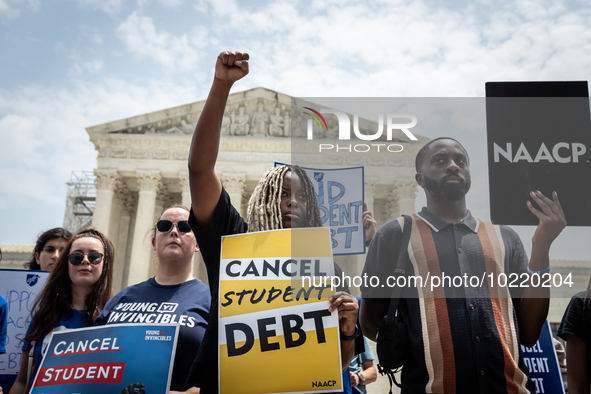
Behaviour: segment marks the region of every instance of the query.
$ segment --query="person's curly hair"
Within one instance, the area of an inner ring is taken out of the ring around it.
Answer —
[[[321,227],[322,224],[320,216],[320,212],[312,183],[304,170],[297,165],[291,166],[285,166],[272,168],[264,174],[254,191],[248,203],[247,216],[248,231],[253,232],[279,229],[283,228],[280,208],[282,187],[285,174],[289,171],[293,171],[300,179],[305,192],[307,207],[305,227]]]

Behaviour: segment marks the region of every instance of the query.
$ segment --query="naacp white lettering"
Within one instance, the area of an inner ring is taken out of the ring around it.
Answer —
[[[493,142],[493,148],[494,162],[497,163],[503,158],[510,162],[516,162],[525,161],[529,163],[537,163],[545,161],[551,163],[571,163],[569,162],[578,163],[580,157],[586,153],[587,149],[585,145],[581,143],[573,143],[559,142],[549,149],[543,142],[536,151],[530,151],[535,153],[535,156],[532,155],[524,143],[521,143],[513,155],[513,147],[512,143],[506,143],[505,149]]]

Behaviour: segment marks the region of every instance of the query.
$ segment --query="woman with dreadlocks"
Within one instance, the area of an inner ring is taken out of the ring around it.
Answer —
[[[590,280],[587,291],[578,293],[573,296],[566,310],[561,322],[557,335],[566,341],[567,380],[567,384],[569,394],[590,394],[591,359],[591,280]]]
[[[262,177],[249,202],[246,223],[232,205],[229,198],[214,170],[218,152],[224,111],[229,92],[234,82],[248,74],[248,54],[237,52],[223,52],[217,58],[214,81],[196,128],[189,157],[189,175],[193,209],[189,221],[194,231],[206,265],[212,297],[210,320],[198,355],[191,370],[188,381],[194,388],[186,392],[206,394],[218,392],[218,322],[216,318],[218,311],[219,267],[221,236],[241,233],[288,228],[321,226],[319,210],[311,182],[299,166],[285,166],[271,169]],[[330,297],[330,312],[338,310],[341,339],[341,350],[342,366],[348,366],[355,352],[355,341],[351,340],[358,332],[356,327],[358,308],[357,300],[341,290]]]

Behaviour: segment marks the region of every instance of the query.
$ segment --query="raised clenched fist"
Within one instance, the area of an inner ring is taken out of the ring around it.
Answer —
[[[215,79],[228,83],[233,83],[247,75],[249,71],[249,63],[248,65],[249,56],[247,53],[237,52],[232,52],[224,51],[218,56],[215,68]]]

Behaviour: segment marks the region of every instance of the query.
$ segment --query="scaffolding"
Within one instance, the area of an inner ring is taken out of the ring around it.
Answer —
[[[72,171],[70,179],[67,183],[68,187],[68,194],[63,227],[74,233],[91,226],[95,203],[96,196],[95,177],[93,171]]]

